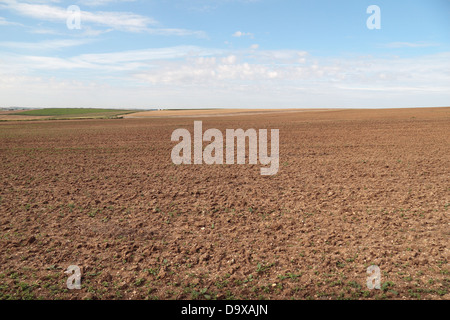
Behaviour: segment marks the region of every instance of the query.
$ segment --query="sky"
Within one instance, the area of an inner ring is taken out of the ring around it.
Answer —
[[[307,0],[69,0],[0,0],[0,107],[82,107],[143,109],[222,108],[389,108],[450,106],[450,0]],[[371,5],[376,5],[381,11],[367,11]]]

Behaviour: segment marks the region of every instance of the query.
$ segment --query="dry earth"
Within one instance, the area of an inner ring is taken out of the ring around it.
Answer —
[[[48,117],[38,116],[30,116],[16,115],[16,114],[21,111],[0,111],[0,121],[16,121],[23,120],[21,121],[36,120],[43,120]]]
[[[276,176],[264,177],[259,174],[260,165],[176,166],[171,163],[171,133],[178,128],[193,129],[193,118],[171,118],[0,123],[0,299],[383,299],[449,299],[449,242],[450,228],[448,214],[450,203],[450,108],[381,110],[345,110],[286,112],[202,118],[204,128],[233,129],[280,129],[280,171]],[[65,270],[71,265],[80,265],[83,274],[81,290],[67,291]],[[373,264],[381,268],[382,290],[368,290],[366,269]]]
[[[138,112],[122,116],[127,119],[138,118],[165,118],[184,117],[188,118],[193,117],[216,117],[223,116],[258,115],[266,114],[289,113],[293,113],[313,111],[310,109],[279,109],[275,110],[261,109],[207,109],[205,110],[170,110],[150,111]],[[330,109],[314,109],[315,112],[323,111],[327,111]]]

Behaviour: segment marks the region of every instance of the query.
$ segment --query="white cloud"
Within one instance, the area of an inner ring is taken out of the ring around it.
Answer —
[[[9,21],[4,18],[5,17],[0,17],[0,26],[22,26],[22,24],[14,22]]]
[[[62,71],[67,70],[78,70],[84,73],[101,71],[105,73],[112,73],[117,72],[143,70],[156,67],[154,65],[155,61],[159,61],[159,63],[167,63],[172,59],[182,59],[192,56],[201,57],[212,56],[218,52],[210,49],[204,49],[193,46],[179,46],[173,47],[116,52],[100,54],[83,54],[76,56],[67,58],[63,58],[52,56],[6,54],[0,55],[0,68],[16,68],[21,70],[11,72],[21,72],[25,71],[38,73],[44,70]],[[60,47],[72,45],[83,44],[77,42],[78,40],[65,40],[61,41],[50,41],[47,46]],[[0,43],[0,45],[9,46],[17,46],[25,48],[34,46],[34,43]],[[90,41],[88,40],[79,40],[82,41]]]
[[[254,50],[250,49],[238,51],[211,49],[192,46],[174,47],[95,54],[86,54],[65,58],[39,56],[0,54],[0,93],[2,100],[13,105],[26,104],[28,97],[19,94],[20,90],[28,92],[36,98],[36,102],[47,99],[56,103],[63,93],[69,98],[79,91],[90,95],[90,103],[107,107],[120,107],[120,103],[125,103],[129,107],[149,107],[148,100],[162,107],[376,107],[395,107],[425,105],[446,105],[450,99],[450,52],[413,58],[349,57],[333,58],[315,57],[305,51],[287,50]],[[61,82],[58,93],[50,90]],[[74,97],[80,105],[88,102]],[[44,76],[50,69],[53,77]]]
[[[64,39],[62,40],[53,40],[37,42],[0,42],[0,47],[5,47],[10,48],[31,50],[35,51],[48,50],[56,50],[64,48],[78,46],[86,44],[92,42],[92,40],[86,39]]]
[[[100,12],[96,13],[85,11],[81,11],[81,18],[83,22],[93,23],[120,30],[135,31],[140,31],[145,30],[148,26],[157,23],[153,19],[132,13],[122,12]],[[65,22],[69,16],[67,11],[65,8],[44,4],[33,4],[15,1],[5,1],[8,9],[10,9],[21,15],[45,21],[50,21]]]
[[[248,33],[239,31],[237,31],[231,36],[235,37],[239,37],[237,38],[243,37],[247,37],[254,38],[254,35],[252,33]]]
[[[93,12],[82,10],[81,17],[82,27],[85,24],[92,24],[115,30],[131,32],[146,32],[151,34],[160,35],[191,36],[206,37],[206,33],[202,31],[191,30],[176,28],[160,28],[158,22],[152,18],[130,12],[115,12],[105,11]],[[48,1],[41,1],[44,3],[30,3],[13,0],[0,0],[0,3],[4,3],[2,6],[6,9],[11,10],[20,15],[37,19],[42,21],[59,22],[65,24],[69,16],[66,8],[48,4]],[[60,2],[58,1],[49,1],[51,2]]]
[[[81,0],[77,2],[82,5],[91,6],[101,6],[108,5],[112,3],[129,2],[134,2],[137,0]]]

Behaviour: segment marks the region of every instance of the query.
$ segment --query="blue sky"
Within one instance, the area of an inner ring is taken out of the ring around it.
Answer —
[[[0,0],[0,106],[53,107],[160,108],[270,108],[348,107],[353,108],[439,106],[450,106],[450,0],[370,0],[317,1],[259,0],[102,0],[86,1],[40,0],[34,1]],[[381,10],[381,30],[370,30],[366,24],[369,5],[377,5]],[[69,29],[66,22],[71,16],[67,9],[71,4],[80,7],[80,29]]]

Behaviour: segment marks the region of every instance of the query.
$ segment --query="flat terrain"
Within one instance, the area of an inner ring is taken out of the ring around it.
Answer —
[[[280,169],[277,176],[265,177],[260,175],[260,165],[176,166],[171,162],[171,133],[178,128],[193,129],[193,117],[155,118],[111,120],[0,122],[0,299],[355,299],[449,299],[450,174],[450,108],[435,109],[306,111],[202,117],[203,128],[232,129],[280,129]],[[81,290],[69,291],[66,287],[67,275],[63,273],[71,264],[80,266],[83,274]],[[381,290],[368,290],[366,269],[373,263],[381,268]]]
[[[294,112],[304,112],[311,111],[311,109],[271,109],[273,110],[267,109],[200,109],[198,110],[171,110],[149,111],[137,112],[126,115],[123,117],[128,119],[135,118],[160,118],[189,117],[207,117],[230,116],[253,115],[268,114],[285,113],[283,114]],[[314,112],[325,111],[327,109],[315,109]]]
[[[22,111],[0,111],[0,121],[15,121],[46,120],[78,119],[106,119],[117,118],[126,114],[133,113],[134,111],[127,110],[105,109],[94,109],[72,108],[48,108],[46,109],[41,109]]]
[[[22,115],[17,115],[18,111],[8,111],[0,110],[0,121],[20,121],[39,120],[44,120],[49,117],[38,116]]]

